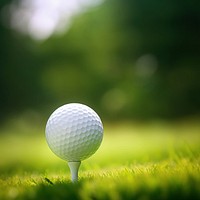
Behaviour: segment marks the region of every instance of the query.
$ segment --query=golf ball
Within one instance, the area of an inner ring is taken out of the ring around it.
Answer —
[[[70,103],[60,107],[53,112],[47,121],[45,133],[46,133],[46,139],[49,146],[52,151],[58,156],[63,159],[67,161],[81,161],[89,157],[96,152],[100,145],[102,141],[103,137],[103,126],[100,118],[94,110],[87,106],[82,104],[76,103]]]

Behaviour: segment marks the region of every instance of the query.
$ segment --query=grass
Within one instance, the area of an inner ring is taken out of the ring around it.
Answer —
[[[0,150],[1,154],[0,169],[0,200],[19,199],[19,200],[44,199],[83,199],[87,200],[94,199],[111,199],[115,200],[128,199],[152,200],[161,199],[200,199],[200,124],[196,121],[163,122],[161,121],[145,123],[139,123],[127,122],[116,124],[105,124],[105,133],[103,142],[100,148],[94,156],[82,162],[79,174],[79,182],[75,184],[70,182],[70,176],[68,167],[66,162],[56,157],[49,149],[46,143],[42,126],[34,127],[31,123],[24,120],[19,120],[7,123],[9,124],[1,128],[0,141]]]

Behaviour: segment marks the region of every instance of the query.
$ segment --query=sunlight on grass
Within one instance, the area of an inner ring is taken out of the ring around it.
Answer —
[[[126,122],[118,124],[104,124],[104,138],[100,149],[90,158],[82,162],[80,170],[80,181],[76,185],[71,184],[69,170],[66,162],[56,157],[50,150],[45,140],[44,131],[44,127],[33,128],[31,124],[21,122],[14,126],[8,126],[1,129],[0,142],[1,159],[0,166],[0,183],[2,191],[0,191],[0,199],[44,199],[51,196],[51,199],[56,199],[58,194],[61,200],[67,198],[76,199],[130,199],[134,198],[145,199],[154,199],[159,196],[159,199],[176,199],[179,194],[179,198],[190,197],[194,199],[200,195],[200,191],[198,186],[200,183],[200,135],[200,126],[197,122],[186,122],[169,123],[165,122],[156,122],[146,123]]]
[[[181,124],[174,126],[167,124],[162,125],[160,124],[139,124],[123,123],[119,125],[105,125],[104,138],[101,146],[95,155],[83,162],[82,168],[84,169],[97,167],[125,165],[133,163],[141,163],[166,159],[172,157],[181,156],[181,152],[190,157],[198,152],[199,148],[199,130],[195,128],[191,129],[192,127],[188,125],[187,129],[183,129]],[[49,168],[61,166],[61,165],[65,166],[64,162],[52,153],[47,144],[45,139],[44,130],[37,129],[32,132],[30,130],[27,135],[27,127],[23,128],[20,128],[20,132],[16,130],[10,133],[2,134],[0,142],[1,157],[0,170],[3,166],[5,167],[13,165],[14,169],[17,165],[21,165],[21,169],[28,167],[42,171]],[[32,131],[32,126],[28,128]]]

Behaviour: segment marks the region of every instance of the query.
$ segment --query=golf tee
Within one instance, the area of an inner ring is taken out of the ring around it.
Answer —
[[[77,182],[78,180],[78,173],[81,162],[79,161],[70,161],[69,160],[68,165],[70,169],[71,174],[71,178],[72,182]]]

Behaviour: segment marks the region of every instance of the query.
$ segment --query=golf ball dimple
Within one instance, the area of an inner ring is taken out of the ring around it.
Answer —
[[[95,111],[89,107],[85,105],[77,103],[71,103],[62,106],[57,109],[52,113],[47,122],[46,129],[45,134],[46,132],[46,139],[48,144],[50,148],[56,155],[65,160],[70,161],[81,161],[89,157],[96,152],[100,145],[102,141],[103,137],[103,126],[101,120]]]

